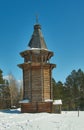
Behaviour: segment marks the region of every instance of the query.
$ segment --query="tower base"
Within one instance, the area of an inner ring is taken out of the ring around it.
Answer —
[[[24,113],[33,113],[46,112],[51,113],[52,111],[52,107],[53,103],[51,102],[31,102],[29,103],[21,103],[21,112]]]

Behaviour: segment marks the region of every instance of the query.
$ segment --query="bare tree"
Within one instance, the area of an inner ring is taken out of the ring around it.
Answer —
[[[8,76],[9,85],[10,93],[11,103],[11,107],[14,106],[18,105],[17,104],[18,96],[18,91],[17,82],[11,72]]]

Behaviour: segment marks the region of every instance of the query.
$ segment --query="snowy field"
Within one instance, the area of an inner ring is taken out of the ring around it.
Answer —
[[[0,130],[84,130],[84,112],[80,111],[79,113],[79,117],[78,118],[78,113],[77,111],[71,112],[62,112],[62,114],[57,114],[41,113],[37,113],[33,114],[25,113],[24,114],[20,113],[20,110],[7,110],[3,111],[0,111]]]

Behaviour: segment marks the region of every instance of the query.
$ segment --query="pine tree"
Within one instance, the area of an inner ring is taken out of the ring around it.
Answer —
[[[2,76],[3,71],[0,69],[0,84],[4,84],[5,82],[3,78],[3,74]]]
[[[77,70],[79,71],[73,70],[71,73],[66,79],[65,85],[68,91],[68,95],[69,99],[67,98],[68,103],[70,99],[69,107],[70,105],[70,109],[77,109],[78,106],[80,106],[80,109],[84,109],[84,101],[83,103],[84,95],[84,73],[81,69]]]

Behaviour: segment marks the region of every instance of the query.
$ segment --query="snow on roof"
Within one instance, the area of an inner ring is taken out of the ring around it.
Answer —
[[[48,49],[42,48],[29,48],[29,50],[35,50],[33,51],[37,50],[38,51],[43,50],[47,50],[48,52]]]
[[[54,100],[53,105],[62,105],[62,100]]]
[[[29,100],[28,99],[24,99],[24,100],[19,101],[19,103],[29,103]]]
[[[51,99],[45,99],[45,102],[53,102],[53,100]]]

